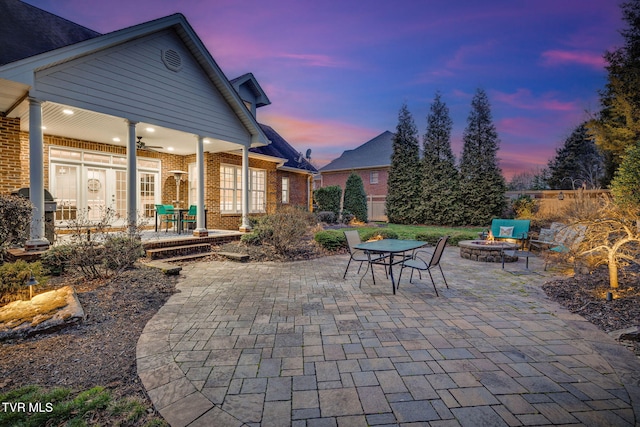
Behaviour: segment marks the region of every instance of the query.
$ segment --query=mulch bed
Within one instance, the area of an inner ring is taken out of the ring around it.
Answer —
[[[135,397],[147,407],[147,415],[134,425],[141,425],[154,419],[163,420],[154,410],[137,375],[136,364],[136,345],[144,326],[175,291],[175,278],[163,274],[155,269],[141,267],[126,272],[116,279],[87,281],[65,277],[53,278],[45,290],[74,283],[78,298],[85,312],[86,318],[82,323],[48,335],[40,335],[26,339],[0,343],[0,391],[5,392],[28,385],[38,385],[45,388],[64,387],[80,391],[96,386],[103,386],[110,390],[114,397]]]
[[[590,274],[580,274],[573,277],[554,280],[543,285],[543,289],[548,296],[559,303],[573,313],[577,313],[606,332],[612,332],[622,330],[640,325],[640,268],[636,266],[623,269],[619,272],[619,287],[615,290],[609,287],[608,269],[604,265]],[[640,357],[640,342],[622,342],[633,350]],[[605,295],[609,291],[613,293],[613,301],[607,301]]]

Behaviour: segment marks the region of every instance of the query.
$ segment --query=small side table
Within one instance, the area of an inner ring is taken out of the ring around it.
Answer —
[[[529,250],[518,250],[516,249],[514,250],[507,249],[502,251],[502,270],[505,266],[505,256],[516,257],[522,257],[526,259],[526,268],[528,271],[529,257],[536,257],[537,255]]]

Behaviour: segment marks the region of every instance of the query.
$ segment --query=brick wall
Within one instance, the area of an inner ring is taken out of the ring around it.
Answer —
[[[387,194],[388,168],[381,169],[364,169],[355,171],[362,179],[365,192],[368,196],[371,195],[375,196]],[[322,172],[322,186],[325,187],[335,185],[339,185],[344,191],[347,179],[351,173],[351,171],[341,171],[339,172]],[[373,171],[378,171],[378,183],[373,185],[370,181],[370,173]]]
[[[22,170],[23,168],[21,160],[20,125],[20,119],[16,118],[12,118],[0,117],[0,189],[0,193],[5,194],[9,194],[14,189],[23,187],[22,182]]]

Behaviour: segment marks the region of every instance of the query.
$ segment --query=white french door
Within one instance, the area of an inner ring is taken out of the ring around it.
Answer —
[[[85,213],[87,221],[101,221],[108,209],[114,213],[110,219],[113,225],[121,225],[125,223],[127,214],[126,179],[127,174],[125,170],[92,166],[83,166],[52,164],[53,174],[51,181],[51,191],[58,204],[55,220],[64,222],[77,219],[78,211]],[[153,206],[156,196],[155,182],[157,181],[156,173],[141,172],[141,177],[139,197],[143,205],[139,206],[144,210],[144,215],[150,214],[146,211],[148,206]]]
[[[107,189],[107,169],[91,167],[85,168],[84,185],[80,187],[85,190],[86,197],[87,219],[91,221],[98,221],[104,217],[107,209],[112,207],[112,189]]]

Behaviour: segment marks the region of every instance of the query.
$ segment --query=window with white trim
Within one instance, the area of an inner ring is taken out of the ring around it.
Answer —
[[[282,203],[284,204],[288,204],[289,202],[289,179],[288,177],[284,177],[283,176],[281,185]]]
[[[377,171],[371,171],[370,174],[370,184],[378,184],[379,180],[379,172]]]
[[[242,213],[242,170],[240,166],[230,165],[221,165],[220,170],[220,208],[222,213]],[[249,168],[249,213],[262,213],[266,212],[266,170]]]

